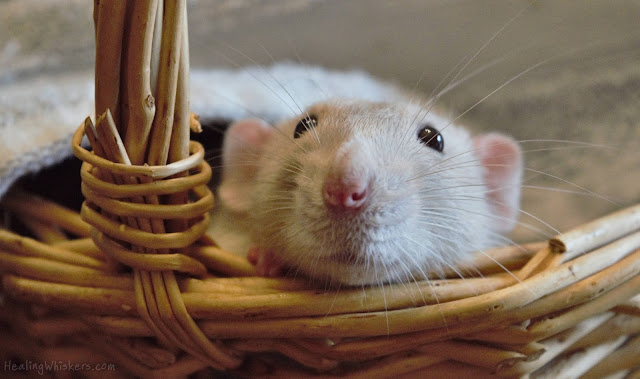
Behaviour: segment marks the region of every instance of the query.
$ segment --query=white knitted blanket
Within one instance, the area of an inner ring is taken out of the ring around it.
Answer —
[[[304,108],[312,103],[327,97],[355,97],[381,101],[396,99],[403,94],[395,86],[381,82],[360,71],[331,71],[320,68],[285,63],[266,68],[254,67],[235,70],[191,70],[191,109],[204,120],[215,118],[234,120],[245,117],[259,117],[272,122],[287,116],[299,113]],[[31,79],[8,84],[0,84],[0,198],[4,195],[11,185],[20,177],[54,164],[71,155],[70,143],[72,134],[84,119],[93,112],[93,77],[91,73],[79,73],[72,75]]]

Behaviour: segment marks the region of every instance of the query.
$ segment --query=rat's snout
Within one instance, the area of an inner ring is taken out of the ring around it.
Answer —
[[[325,204],[330,208],[337,210],[357,210],[363,207],[367,201],[369,194],[368,182],[359,177],[328,177],[324,184],[323,193],[323,199]]]
[[[322,190],[323,201],[327,207],[335,211],[359,210],[364,208],[370,198],[371,188],[371,170],[367,165],[367,160],[363,151],[356,146],[349,144],[342,147],[337,153],[335,158],[328,171]]]

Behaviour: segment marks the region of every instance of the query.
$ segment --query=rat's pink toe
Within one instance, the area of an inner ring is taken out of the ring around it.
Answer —
[[[259,248],[254,246],[253,246],[248,250],[247,257],[248,261],[253,265],[257,265],[257,263],[260,257],[261,253]]]
[[[247,257],[250,262],[255,266],[258,275],[266,277],[276,277],[283,276],[285,272],[284,264],[275,256],[272,250],[264,250],[258,247],[253,247],[249,249]]]

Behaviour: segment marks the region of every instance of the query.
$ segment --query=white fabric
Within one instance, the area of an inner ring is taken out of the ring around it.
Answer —
[[[246,117],[259,117],[271,122],[298,113],[311,103],[330,97],[357,97],[381,101],[395,99],[404,95],[393,85],[381,82],[360,71],[343,72],[285,63],[266,68],[256,67],[234,70],[191,70],[191,109],[204,120],[214,118],[233,120]],[[37,78],[0,85],[0,198],[19,177],[54,164],[71,155],[70,143],[73,132],[93,109],[93,74],[84,72],[66,76]]]

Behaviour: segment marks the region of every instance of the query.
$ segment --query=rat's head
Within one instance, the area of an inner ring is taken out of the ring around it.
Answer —
[[[522,165],[520,150],[510,138],[495,133],[472,138],[466,130],[450,124],[448,120],[415,105],[337,101],[313,105],[300,116],[273,127],[257,120],[240,121],[231,127],[225,140],[223,181],[219,193],[226,205],[235,211],[248,213],[255,223],[251,233],[254,243],[264,249],[272,250],[293,270],[314,278],[347,284],[370,284],[414,280],[450,265],[477,250],[487,248],[496,232],[511,230],[515,222],[518,208]]]

